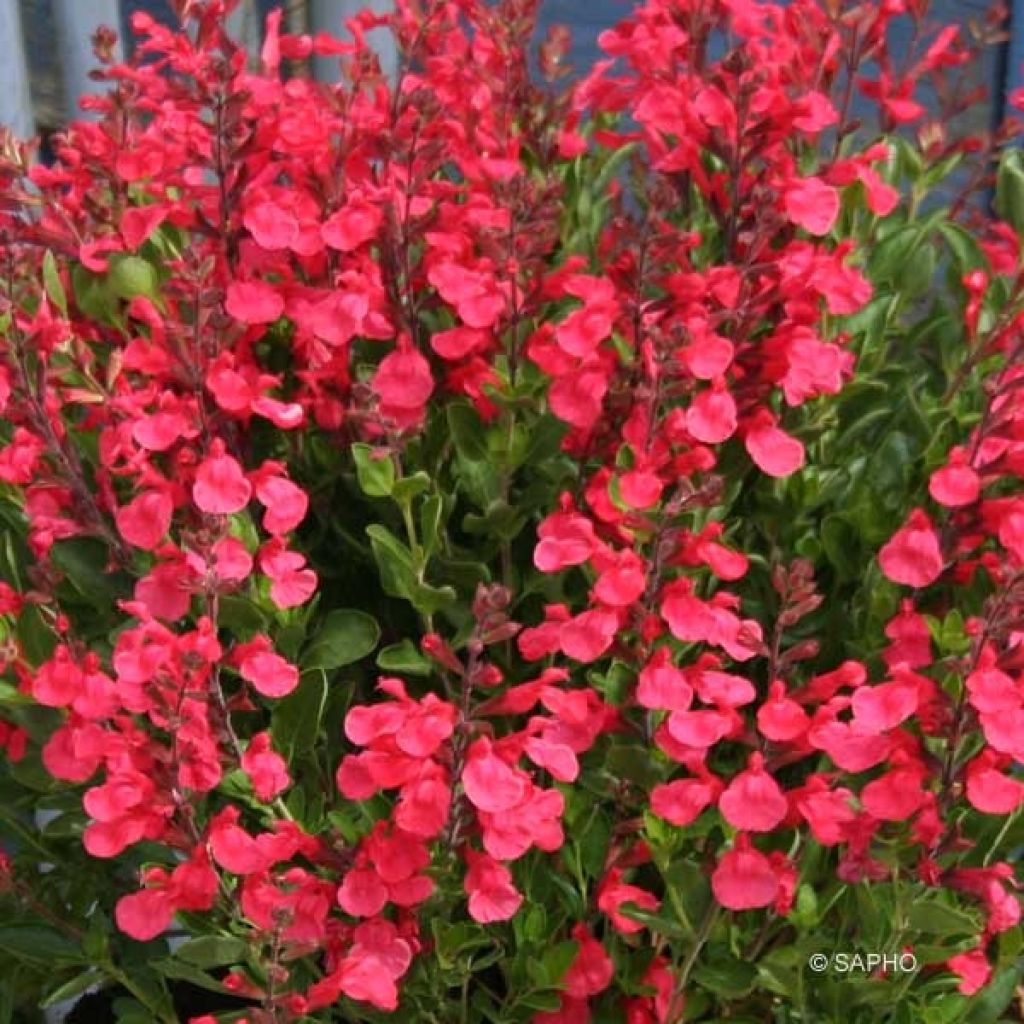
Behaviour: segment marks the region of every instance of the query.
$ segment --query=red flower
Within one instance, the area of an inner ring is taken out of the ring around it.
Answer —
[[[267,532],[277,536],[293,531],[305,518],[309,506],[308,496],[299,486],[282,476],[274,475],[258,475],[255,485],[255,493],[258,501],[267,508],[263,520],[263,525]]]
[[[131,544],[144,550],[150,551],[157,547],[166,534],[170,526],[173,513],[173,503],[171,498],[165,491],[149,490],[140,494],[118,510],[116,518],[118,530],[122,537]]]
[[[603,399],[608,389],[607,375],[597,367],[578,370],[557,379],[550,388],[548,397],[551,409],[560,419],[579,429],[590,429],[601,416]]]
[[[263,201],[249,208],[244,214],[243,223],[258,245],[265,249],[275,251],[289,248],[299,237],[299,224],[294,214],[289,210],[271,201]]]
[[[235,281],[228,286],[225,305],[227,312],[236,319],[245,324],[264,324],[273,323],[281,317],[285,308],[284,300],[278,291],[271,286],[259,281]]]
[[[735,433],[737,426],[737,411],[735,402],[730,394],[721,386],[699,393],[686,412],[686,427],[696,440],[709,444],[722,443]]]
[[[737,829],[760,832],[772,831],[787,815],[788,804],[781,788],[764,768],[762,754],[754,752],[750,757],[747,770],[737,775],[730,783],[719,798],[719,808],[724,818]]]
[[[651,893],[639,887],[625,882],[622,868],[611,868],[598,887],[598,906],[601,911],[608,915],[614,927],[623,934],[635,934],[643,930],[645,926],[637,920],[625,915],[621,909],[625,904],[632,904],[638,909],[650,912],[656,912],[660,906],[660,901]]]
[[[434,384],[429,364],[425,357],[406,340],[400,340],[397,348],[382,359],[370,385],[380,401],[382,414],[391,419],[401,428],[412,426],[421,420],[428,400],[434,389]]]
[[[307,567],[305,557],[296,552],[285,549],[282,542],[275,539],[264,546],[259,555],[259,565],[262,572],[271,580],[270,595],[271,599],[278,608],[285,609],[301,605],[311,598],[317,588],[317,577],[315,571]]]
[[[470,916],[479,923],[486,924],[508,920],[515,915],[522,903],[524,896],[515,888],[510,870],[486,854],[467,848],[464,852],[468,867],[465,879],[465,889],[469,897],[468,906]]]
[[[780,882],[770,860],[751,846],[749,837],[742,833],[736,837],[734,848],[722,855],[712,875],[711,883],[715,898],[725,908],[736,911],[765,907],[773,904],[778,893]]]
[[[786,189],[784,195],[784,206],[786,214],[792,222],[814,236],[826,235],[831,229],[838,215],[840,207],[840,198],[836,189],[815,176],[796,179]]]
[[[722,789],[720,781],[711,775],[693,779],[682,779],[656,786],[651,794],[651,808],[653,812],[676,826],[682,827],[690,824],[698,818],[705,808],[714,803]]]
[[[525,795],[529,778],[524,772],[511,766],[494,752],[491,742],[485,737],[481,737],[472,744],[467,754],[465,767],[462,776],[463,787],[470,802],[480,810],[494,813],[506,811],[520,803]]]
[[[852,707],[857,728],[866,733],[881,733],[898,726],[918,710],[918,688],[911,682],[892,681],[875,686],[862,686],[855,691],[852,698]]]
[[[272,740],[269,733],[261,732],[252,738],[241,759],[241,766],[249,777],[255,793],[262,801],[270,801],[288,787],[291,782],[285,759],[271,748]]]
[[[232,657],[238,662],[240,675],[264,696],[275,698],[286,696],[298,685],[299,677],[298,669],[280,655],[273,652],[268,638],[261,636],[236,648]]]
[[[614,965],[603,944],[593,937],[586,925],[578,924],[572,929],[572,937],[579,944],[576,956],[562,980],[562,987],[570,998],[583,1000],[599,994],[608,988],[614,976]]]
[[[959,507],[972,504],[978,499],[981,489],[981,481],[979,475],[968,463],[968,454],[964,448],[958,447],[950,451],[948,464],[932,474],[929,483],[929,492],[935,501],[947,507]]]
[[[801,442],[787,434],[776,426],[772,417],[768,414],[760,418],[746,434],[745,445],[748,453],[757,466],[769,476],[780,478],[788,476],[800,469],[805,463],[805,452]]]
[[[985,955],[984,946],[980,946],[967,952],[958,954],[950,958],[946,963],[950,970],[960,977],[959,992],[965,996],[972,996],[982,989],[991,978],[992,968]]]
[[[534,564],[541,572],[557,572],[588,560],[596,547],[597,542],[591,521],[575,512],[564,511],[551,514],[544,519],[538,528],[539,542],[534,552]]]
[[[225,454],[223,443],[218,441],[211,447],[211,453],[199,466],[192,489],[193,500],[201,511],[216,515],[230,515],[243,509],[249,502],[252,492],[252,488],[236,458]]]
[[[922,509],[915,509],[911,513],[905,525],[899,529],[880,551],[879,562],[886,577],[894,582],[918,588],[928,586],[942,574],[944,562],[938,536],[928,515]]]
[[[321,233],[323,240],[329,247],[344,252],[351,252],[375,237],[383,218],[379,208],[361,200],[353,198],[349,200],[343,208],[329,218],[322,226]]]

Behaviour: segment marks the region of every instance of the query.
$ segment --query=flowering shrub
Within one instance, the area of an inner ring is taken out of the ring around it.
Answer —
[[[228,0],[178,0],[188,33],[135,15],[136,59],[103,68],[111,92],[57,142],[51,167],[8,137],[0,169],[0,515],[3,519],[0,828],[5,839],[0,969],[21,1006],[118,982],[117,1020],[175,1022],[169,980],[235,995],[235,1009],[191,1019],[634,1024],[698,1021],[997,1022],[1015,994],[1023,936],[1012,853],[1023,841],[1024,780],[1024,446],[1024,293],[1018,232],[1024,225],[1024,168],[1004,156],[991,220],[966,199],[982,188],[1001,140],[956,136],[973,52],[956,29],[930,26],[924,0],[648,0],[599,39],[608,59],[566,84],[564,34],[554,31],[530,58],[534,0],[399,0],[396,15],[356,17],[351,41],[287,36],[272,16],[257,71],[222,31]],[[810,974],[809,955],[910,954],[916,970]],[[363,35],[387,23],[403,54],[397,87],[384,79]],[[315,54],[344,61],[348,84],[332,89],[282,70]],[[909,59],[887,52],[894,22],[913,33]]]

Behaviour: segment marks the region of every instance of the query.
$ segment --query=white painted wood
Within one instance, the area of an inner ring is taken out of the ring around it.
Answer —
[[[326,32],[336,37],[343,38],[347,37],[343,22],[363,9],[370,9],[378,13],[388,13],[394,9],[393,0],[312,0],[311,13],[311,29],[313,33]],[[393,80],[397,72],[398,58],[393,36],[387,29],[379,29],[370,33],[367,38],[378,54],[383,71]],[[317,57],[314,61],[314,74],[318,80],[335,83],[340,79],[340,66],[338,58]]]
[[[69,117],[76,118],[84,116],[79,107],[79,97],[88,93],[106,92],[107,84],[92,81],[88,74],[98,66],[91,42],[92,35],[100,25],[110,26],[118,33],[119,41],[115,52],[117,61],[121,59],[121,25],[119,0],[52,0],[60,51],[58,62],[63,77]]]
[[[4,55],[0,61],[0,124],[12,129],[15,135],[21,138],[31,137],[35,132],[24,44],[18,0],[0,0],[0,42]]]

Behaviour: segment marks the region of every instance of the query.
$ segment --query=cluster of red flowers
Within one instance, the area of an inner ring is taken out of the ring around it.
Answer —
[[[778,480],[804,468],[808,449],[784,423],[787,411],[841,391],[857,369],[848,337],[822,325],[861,310],[873,295],[852,242],[832,239],[845,197],[861,195],[871,215],[890,215],[900,196],[883,178],[888,145],[811,161],[850,116],[830,99],[852,44],[879,63],[878,79],[858,82],[893,126],[918,120],[913,81],[967,56],[949,29],[899,78],[883,54],[888,23],[921,3],[854,4],[841,18],[821,0],[650,0],[599,40],[607,57],[562,100],[532,85],[518,38],[531,5],[526,0],[398,2],[393,26],[411,57],[395,90],[378,71],[362,38],[381,18],[356,18],[354,42],[283,35],[272,16],[257,73],[223,33],[224,0],[191,3],[191,36],[135,15],[139,60],[106,69],[114,91],[56,144],[56,164],[25,169],[11,147],[0,167],[0,411],[13,427],[0,453],[0,480],[22,496],[31,550],[43,568],[25,593],[0,584],[0,616],[42,611],[58,644],[39,665],[15,645],[2,659],[26,695],[64,715],[41,754],[53,778],[85,785],[86,850],[108,859],[145,840],[174,851],[176,867],[151,867],[117,905],[117,926],[139,940],[163,933],[176,913],[229,909],[254,932],[321,959],[322,978],[302,992],[277,977],[270,993],[239,973],[233,987],[301,1016],[346,996],[392,1011],[413,958],[425,948],[417,911],[437,894],[439,871],[459,873],[469,918],[484,925],[510,920],[524,903],[516,862],[563,847],[566,797],[602,736],[637,735],[678,773],[644,794],[644,810],[680,829],[717,812],[731,837],[708,866],[713,897],[723,909],[791,911],[802,864],[762,841],[789,831],[834,849],[841,880],[887,878],[874,840],[906,822],[922,883],[968,894],[987,914],[977,949],[949,960],[970,993],[988,980],[987,942],[1021,917],[1010,867],[946,867],[957,809],[1007,816],[1024,803],[1024,784],[1008,772],[1024,755],[1024,691],[1017,611],[1024,581],[1024,501],[1007,488],[1022,476],[1021,317],[984,332],[977,326],[990,275],[970,275],[964,329],[972,362],[1004,356],[982,420],[930,480],[931,508],[918,507],[878,554],[887,579],[914,589],[888,627],[883,680],[858,661],[801,676],[814,642],[778,649],[736,593],[753,560],[724,541],[717,470],[724,451]],[[467,399],[485,425],[498,419],[531,379],[539,378],[580,479],[539,521],[532,565],[543,575],[587,579],[586,602],[552,601],[530,625],[511,621],[506,587],[480,587],[458,645],[432,625],[420,640],[441,692],[411,696],[401,678],[380,678],[382,700],[348,709],[335,801],[383,801],[389,808],[344,849],[292,821],[281,799],[291,770],[269,730],[240,741],[231,716],[289,696],[300,684],[300,665],[279,651],[268,627],[237,635],[220,620],[223,600],[249,594],[281,613],[309,608],[320,583],[299,539],[311,502],[286,459],[263,456],[267,430],[297,453],[307,435],[374,442],[399,455],[438,405]],[[662,898],[639,880],[651,854],[639,828],[621,822],[564,979],[560,1009],[538,1013],[537,1024],[586,1024],[589,1000],[613,984],[603,924],[630,938],[648,929],[629,908],[656,913]],[[99,538],[135,588],[108,648],[80,635],[55,600],[54,546],[75,537]],[[622,146],[644,153],[648,207],[636,218],[614,178],[592,252],[568,250],[551,226],[564,171],[583,155],[606,161]],[[952,699],[937,679],[921,589],[946,579],[965,586],[982,572],[1003,596],[986,617],[968,620],[963,698]],[[658,954],[626,1007],[629,1024],[666,1024],[681,1012],[677,964]],[[789,627],[819,605],[811,564],[799,559],[773,579]],[[280,68],[317,54],[348,60],[353,82],[331,90]],[[632,684],[621,701],[591,686],[583,668],[611,655],[629,664]],[[986,247],[994,274],[1017,275],[1016,241],[999,232]],[[235,805],[220,788],[233,769],[247,777],[254,800]],[[26,750],[25,732],[0,720],[0,745],[14,761]],[[708,40],[727,22],[732,46],[716,57]],[[743,672],[748,663],[769,666],[764,693]],[[79,439],[95,438],[95,463],[86,467]],[[967,739],[977,727],[986,742],[966,761]],[[792,765],[807,769],[797,786],[779,780]]]

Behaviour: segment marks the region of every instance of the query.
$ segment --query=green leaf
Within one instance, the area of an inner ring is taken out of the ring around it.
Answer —
[[[173,958],[162,958],[152,961],[151,966],[166,978],[174,980],[184,981],[206,990],[218,993],[224,993],[228,991],[220,981],[193,965]]]
[[[517,1005],[527,1007],[527,1009],[550,1013],[557,1011],[561,1005],[561,998],[556,992],[534,991],[522,995],[517,1001]]]
[[[856,529],[840,515],[829,515],[822,522],[820,533],[820,541],[826,555],[840,580],[858,579],[861,574],[861,565],[857,555],[860,548],[860,539]]]
[[[704,988],[727,999],[738,999],[750,993],[756,983],[757,977],[756,965],[734,958],[723,959],[700,964],[693,972],[693,979]]]
[[[159,278],[156,268],[146,260],[138,256],[130,255],[110,256],[110,270],[108,274],[109,287],[115,295],[125,300],[130,300],[140,295],[153,299],[157,298]]]
[[[471,462],[485,462],[489,456],[485,428],[478,414],[469,404],[462,402],[455,402],[447,407],[447,418],[452,438],[459,455]]]
[[[416,582],[416,575],[411,550],[381,524],[372,524],[366,528],[366,533],[370,539],[371,549],[378,566],[382,588],[390,596],[409,599]]]
[[[926,934],[952,937],[957,935],[977,933],[980,926],[975,917],[957,908],[935,901],[916,901],[910,907],[907,914],[907,924],[910,929]]]
[[[76,304],[85,317],[103,323],[109,323],[117,319],[118,299],[106,285],[105,279],[100,275],[94,274],[81,265],[76,265],[72,271],[72,283]]]
[[[452,967],[458,959],[479,949],[491,946],[494,941],[484,928],[469,922],[450,923],[440,918],[431,918],[431,927],[435,944],[435,950],[443,965]]]
[[[669,938],[680,939],[686,938],[687,934],[679,924],[664,915],[644,910],[627,901],[619,908],[619,912],[624,916],[643,924],[656,934]]]
[[[14,925],[0,928],[0,948],[21,959],[46,963],[50,961],[69,962],[82,962],[83,958],[81,947],[72,940],[53,929],[34,925]]]
[[[90,969],[61,984],[44,998],[39,1004],[40,1008],[47,1008],[62,1002],[69,1001],[82,994],[92,987],[104,983],[105,977],[101,971]]]
[[[313,748],[319,734],[328,699],[328,687],[326,674],[322,669],[302,673],[298,687],[291,693],[277,702],[272,713],[272,733],[275,745],[289,761],[297,754],[307,752]]]
[[[401,505],[406,505],[415,497],[429,490],[433,480],[425,471],[419,471],[414,474],[402,478],[395,483],[392,497]]]
[[[963,273],[976,269],[985,267],[987,261],[980,247],[972,234],[958,224],[950,222],[939,224],[939,230],[955,257],[959,270]]]
[[[502,540],[512,540],[521,532],[528,518],[527,514],[519,507],[513,507],[509,503],[499,499],[490,503],[486,508],[483,515],[469,513],[464,517],[462,527],[468,534],[493,537]]]
[[[153,1014],[149,1009],[137,1000],[129,998],[119,998],[113,1001],[112,1008],[117,1018],[117,1024],[153,1024]]]
[[[395,486],[396,472],[393,460],[388,453],[377,454],[377,449],[366,443],[357,443],[352,445],[352,452],[356,468],[358,482],[363,493],[371,497],[390,497]]]
[[[416,647],[410,639],[404,638],[398,643],[384,648],[377,654],[376,665],[384,671],[417,676],[430,676],[434,670],[432,664]]]
[[[449,607],[457,601],[457,594],[454,588],[450,586],[437,587],[429,584],[421,583],[415,583],[410,596],[410,600],[416,610],[425,615],[432,615],[444,608]]]
[[[108,547],[100,540],[88,537],[76,537],[55,543],[51,550],[51,559],[65,574],[76,590],[92,604],[97,604],[106,609],[114,609],[117,598],[129,596],[124,576],[107,571]]]
[[[995,207],[1000,218],[1010,224],[1019,235],[1024,231],[1024,168],[1020,151],[1015,148],[1008,148],[1003,152],[998,169],[996,184]]]
[[[311,639],[302,656],[301,663],[304,669],[321,669],[329,671],[358,661],[370,654],[376,647],[380,639],[380,629],[374,618],[363,612],[352,609],[337,609],[328,613],[316,635]]]
[[[27,605],[23,609],[15,625],[15,631],[24,655],[32,665],[37,667],[50,658],[57,643],[56,635],[43,619],[39,609],[33,605]]]
[[[48,249],[43,258],[42,273],[44,288],[50,300],[58,309],[65,318],[68,314],[68,307],[66,294],[60,278],[59,272],[53,252]]]
[[[444,500],[441,495],[436,493],[427,497],[423,502],[420,508],[420,542],[425,558],[429,558],[439,549],[444,513]]]
[[[254,602],[247,598],[237,595],[224,595],[219,598],[218,613],[218,625],[223,628],[254,632],[266,630],[269,621],[262,609]]]
[[[196,967],[205,968],[236,965],[244,960],[248,951],[248,945],[241,938],[210,935],[201,937],[185,942],[174,953],[175,958],[182,960]]]

